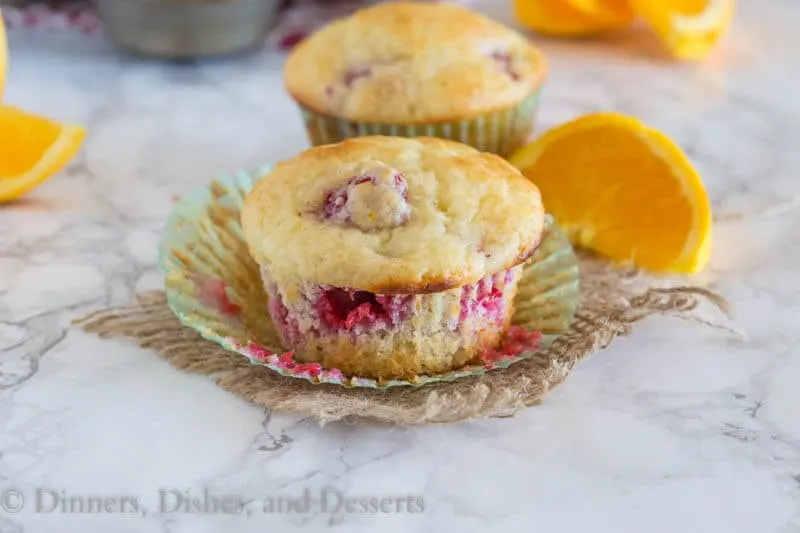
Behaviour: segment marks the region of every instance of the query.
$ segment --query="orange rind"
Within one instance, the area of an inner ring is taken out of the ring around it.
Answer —
[[[600,113],[585,116],[549,131],[533,143],[517,152],[510,159],[541,191],[545,207],[567,233],[574,244],[596,252],[613,260],[660,272],[691,273],[699,271],[708,263],[712,236],[712,220],[709,199],[700,176],[684,153],[668,137],[633,118],[613,113]]]
[[[85,130],[81,126],[70,124],[63,124],[7,106],[0,105],[0,202],[7,202],[17,199],[39,185],[62,168],[72,159],[79,149],[85,136]]]
[[[597,9],[593,12],[582,8],[598,5],[599,1],[579,0],[550,0],[514,0],[513,5],[516,18],[525,27],[543,35],[558,37],[584,37],[598,34],[624,26],[632,20],[635,15],[625,16],[615,16],[610,9]],[[612,0],[616,5],[620,0]]]
[[[716,47],[718,43],[729,27],[734,13],[735,0],[631,0],[631,4],[639,15],[646,20],[658,37],[676,58],[685,59],[702,59],[709,55]]]

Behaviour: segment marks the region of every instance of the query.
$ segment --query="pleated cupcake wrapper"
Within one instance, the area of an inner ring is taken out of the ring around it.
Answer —
[[[513,327],[540,334],[537,343],[514,355],[496,354],[482,363],[434,375],[423,375],[411,380],[378,381],[358,376],[347,376],[337,369],[326,369],[315,363],[305,363],[295,360],[293,352],[282,347],[267,311],[268,299],[263,288],[259,267],[249,255],[240,222],[240,209],[246,196],[257,180],[269,173],[269,166],[253,172],[244,172],[220,177],[183,198],[175,207],[167,223],[159,249],[159,262],[166,275],[165,289],[168,305],[182,323],[198,332],[205,338],[248,358],[252,364],[267,367],[283,376],[350,387],[385,388],[399,386],[421,386],[432,383],[451,381],[505,368],[519,361],[532,357],[549,346],[569,328],[577,306],[579,284],[578,261],[567,239],[548,215],[543,241],[532,259],[524,268],[515,303],[516,311],[512,319]]]
[[[378,298],[392,316],[405,315],[391,327],[380,326],[377,331],[362,331],[360,335],[348,328],[338,328],[332,331],[320,326],[323,321],[316,303],[321,287],[315,284],[305,287],[296,285],[287,291],[277,283],[267,267],[261,267],[263,286],[268,298],[278,304],[270,313],[283,344],[296,346],[298,351],[307,354],[327,367],[340,365],[345,373],[358,374],[348,363],[363,359],[357,353],[372,355],[371,366],[376,367],[387,363],[376,359],[375,352],[392,353],[392,365],[410,365],[416,362],[413,358],[393,353],[398,344],[416,347],[426,352],[425,345],[433,344],[440,347],[426,356],[426,360],[443,355],[443,349],[449,355],[461,348],[471,348],[477,343],[483,343],[488,336],[495,338],[503,332],[506,319],[510,319],[511,305],[522,270],[522,265],[493,273],[474,283],[461,287],[432,293],[412,295],[390,295]],[[499,294],[503,302],[497,322],[481,315],[477,300],[482,296],[495,296]],[[529,336],[526,332],[514,331],[532,345],[538,342],[537,335]],[[485,357],[507,356],[500,350],[485,351]],[[336,359],[330,359],[332,349],[336,351]],[[287,293],[293,294],[294,298],[287,298]]]
[[[470,119],[457,121],[425,124],[388,124],[357,122],[321,114],[299,104],[309,140],[313,146],[335,143],[348,138],[376,135],[407,137],[440,137],[468,144],[480,150],[497,154],[506,157],[525,145],[533,129],[540,91],[529,96],[517,106],[483,115]]]

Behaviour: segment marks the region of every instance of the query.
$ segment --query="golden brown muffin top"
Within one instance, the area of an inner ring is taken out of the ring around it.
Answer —
[[[340,143],[312,148],[278,165],[258,182],[245,201],[242,217],[245,238],[255,261],[269,268],[279,286],[304,281],[383,294],[435,292],[476,282],[488,274],[506,269],[527,259],[539,244],[544,226],[544,213],[538,189],[504,159],[452,141],[435,138],[411,139],[375,136],[349,139]]]
[[[454,4],[423,4],[408,2],[386,2],[360,10],[350,16],[331,23],[300,43],[291,53],[286,62],[284,79],[287,90],[301,104],[319,113],[362,122],[403,124],[460,120],[517,105],[540,87],[546,72],[546,63],[540,52],[522,36],[495,21]]]

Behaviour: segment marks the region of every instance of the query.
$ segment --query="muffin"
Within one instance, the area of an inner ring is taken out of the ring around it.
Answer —
[[[443,137],[474,146],[480,150],[507,156],[525,143],[532,129],[539,92],[546,73],[546,62],[541,53],[521,35],[488,18],[453,4],[430,4],[406,2],[385,2],[358,11],[323,28],[296,46],[286,61],[284,79],[287,90],[300,107],[312,145],[332,143],[351,137],[374,135]]]
[[[417,375],[443,372],[480,359],[480,355],[498,344],[513,314],[513,302],[523,266],[541,241],[545,216],[538,189],[504,159],[452,141],[435,138],[414,139],[373,136],[312,148],[278,165],[256,185],[243,204],[242,218],[245,240],[260,269],[269,302],[265,306],[285,346],[294,349],[297,361],[319,363],[327,369],[337,368],[347,375],[377,379],[412,379]]]

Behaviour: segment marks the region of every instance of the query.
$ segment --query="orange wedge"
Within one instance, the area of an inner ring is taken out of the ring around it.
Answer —
[[[78,125],[63,124],[10,107],[0,105],[0,202],[6,202],[16,199],[36,187],[66,165],[78,151],[85,136],[85,130]]]
[[[682,151],[666,136],[633,118],[613,113],[588,115],[551,130],[533,143],[514,154],[510,159],[541,191],[545,207],[553,215],[575,244],[620,262],[631,262],[637,266],[655,271],[688,273],[700,271],[708,262],[712,232],[711,211],[707,194],[700,177]]]
[[[7,43],[3,18],[2,12],[0,9],[0,98],[2,97],[3,93],[5,78],[7,67],[7,59],[8,55],[7,50]]]
[[[574,8],[586,15],[596,19],[605,21],[610,24],[619,25],[624,25],[633,21],[636,17],[636,13],[629,0],[567,0]]]
[[[520,23],[530,29],[544,35],[563,37],[580,37],[593,35],[623,26],[633,18],[622,20],[618,17],[598,15],[575,6],[571,0],[514,0],[513,4],[515,16]],[[587,5],[597,3],[586,0]],[[620,0],[614,0],[615,4]]]
[[[630,0],[637,13],[645,19],[675,57],[683,59],[700,59],[706,57],[715,47],[730,25],[734,10],[735,0]]]

